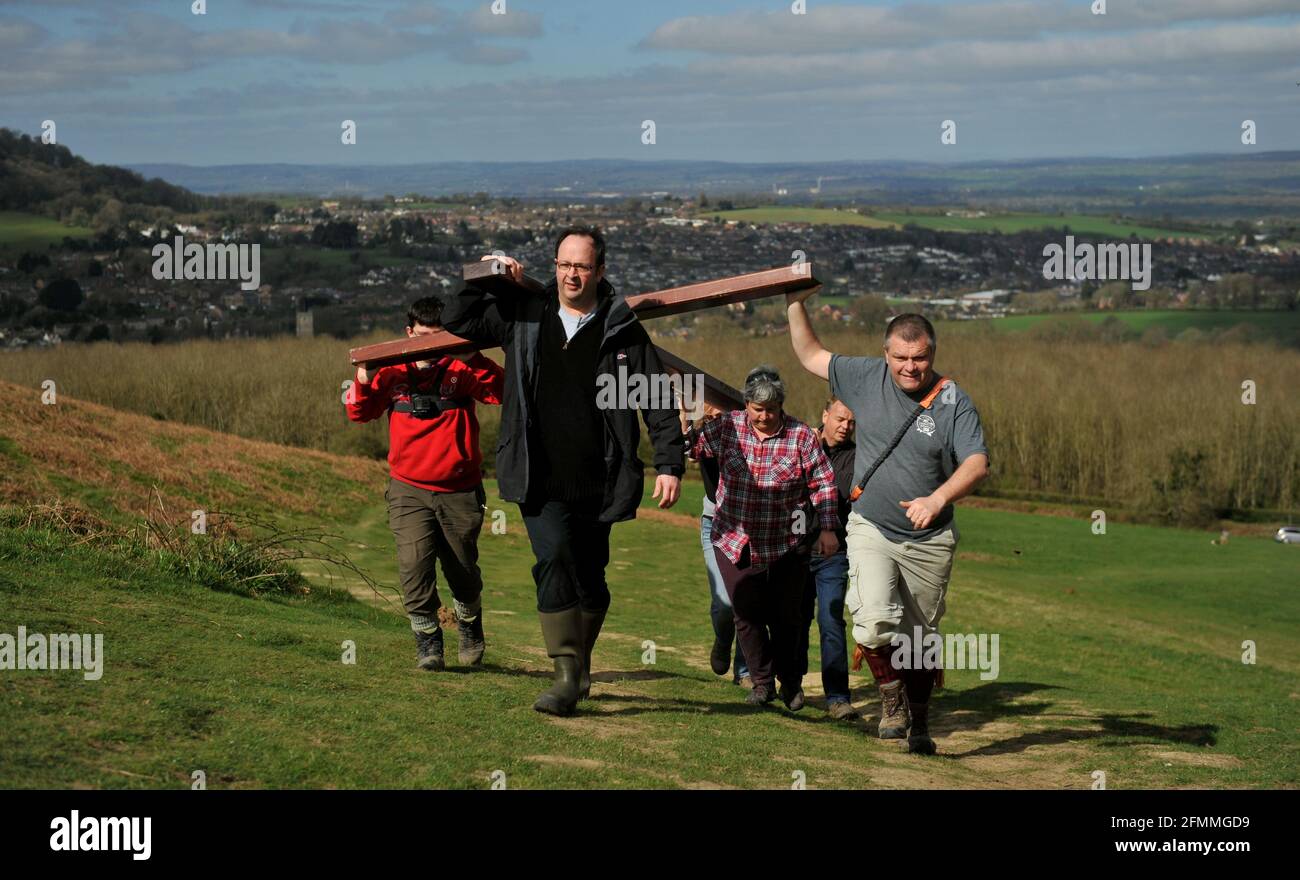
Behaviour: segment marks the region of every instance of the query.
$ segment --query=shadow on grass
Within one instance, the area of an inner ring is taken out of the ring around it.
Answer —
[[[615,709],[603,709],[588,714],[604,717],[673,713],[696,715],[754,715],[770,712],[777,712],[792,719],[812,723],[830,719],[825,716],[814,717],[801,712],[797,714],[786,711],[777,700],[763,707],[746,703],[743,694],[726,701],[703,701],[678,698],[650,697],[638,695],[622,695],[594,693],[589,702],[599,706],[610,703],[624,702],[641,704]]]
[[[746,691],[736,686],[734,699],[710,702],[677,698],[656,697],[642,694],[612,694],[594,690],[589,699],[579,703],[578,716],[601,717],[662,713],[709,714],[753,714],[780,708],[779,700],[765,708],[744,703]],[[658,670],[636,669],[624,671],[598,671],[592,674],[593,685],[675,679],[702,683],[702,679],[695,676]],[[535,679],[548,683],[554,678],[551,670],[538,670],[485,663],[477,667],[449,666],[441,674],[470,675],[488,673]],[[831,721],[820,713],[805,713],[798,720],[810,722]],[[614,703],[635,703],[639,705],[615,709],[599,709],[595,707]],[[783,714],[794,718],[794,714],[780,709]]]
[[[552,670],[523,669],[513,666],[502,666],[490,663],[484,663],[475,667],[449,665],[443,673],[467,674],[490,673],[531,678],[549,681],[555,676]],[[649,681],[665,679],[688,679],[692,677],[663,671],[638,669],[630,671],[596,671],[591,676],[593,683],[616,683],[622,681]]]
[[[1111,741],[1096,743],[1102,747],[1131,746],[1133,741],[1208,746],[1216,745],[1218,726],[1208,724],[1165,726],[1145,720],[1152,717],[1149,713],[1084,715],[1080,714],[1052,713],[1056,716],[1079,718],[1097,727],[1064,727],[1031,731],[948,757],[959,758],[1019,753],[1032,746],[1121,739],[1125,742]],[[1020,698],[1040,691],[1055,690],[1058,686],[1027,682],[991,683],[960,692],[936,692],[934,698],[936,713],[932,720],[933,730],[940,735],[963,729],[977,729],[989,720],[1043,715],[1051,706],[1050,702],[1013,702]],[[973,712],[972,716],[952,715],[961,711]]]

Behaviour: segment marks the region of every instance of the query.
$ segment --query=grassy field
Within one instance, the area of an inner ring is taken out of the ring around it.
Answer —
[[[938,231],[1015,233],[1030,230],[1057,229],[1068,227],[1074,234],[1089,234],[1124,238],[1135,236],[1142,238],[1178,238],[1201,237],[1201,233],[1170,229],[1127,220],[1118,220],[1107,217],[1079,214],[994,213],[984,217],[970,217],[900,212],[879,212],[872,214],[875,218],[901,226],[911,224]]]
[[[14,506],[68,497],[125,522],[159,483],[174,517],[211,502],[230,512],[280,507],[286,526],[327,528],[356,564],[391,591],[396,565],[382,501],[381,465],[248,441],[65,400],[43,417],[11,386],[0,386],[11,420],[3,425],[0,453],[31,479],[7,484],[0,523],[0,632],[103,632],[106,658],[102,680],[86,682],[77,671],[0,673],[0,787],[188,788],[193,771],[204,770],[210,787],[489,787],[497,770],[510,788],[685,787],[787,788],[801,771],[809,788],[1090,788],[1096,769],[1107,773],[1107,787],[1295,787],[1300,780],[1296,747],[1299,600],[1293,590],[1297,548],[1242,536],[1216,547],[1206,532],[1116,524],[1094,536],[1087,520],[963,508],[958,515],[962,536],[944,629],[1000,635],[999,677],[985,682],[975,670],[953,670],[936,698],[938,759],[917,759],[870,735],[879,713],[867,680],[853,675],[854,699],[866,716],[853,724],[833,722],[822,711],[814,634],[808,705],[801,713],[745,707],[742,691],[707,670],[711,632],[697,528],[700,485],[689,484],[679,511],[651,511],[614,529],[609,576],[615,603],[595,653],[593,698],[571,719],[541,716],[530,705],[550,677],[534,613],[528,541],[515,509],[489,490],[488,510],[505,512],[505,534],[482,534],[488,653],[483,668],[431,674],[414,669],[413,642],[405,619],[354,576],[301,563],[314,588],[307,594],[250,598],[56,529],[19,527]],[[1241,663],[1242,641],[1257,643],[1257,663]],[[342,663],[345,640],[356,645],[356,665]]]
[[[353,250],[305,246],[292,246],[290,247],[269,247],[264,249],[263,254],[264,265],[269,270],[281,266],[286,260],[291,259],[299,263],[312,262],[319,264],[320,270],[333,273],[340,269],[360,266],[352,261]],[[396,256],[380,251],[361,251],[367,264],[381,266],[405,266],[414,265],[422,261],[415,258]]]
[[[44,249],[47,245],[61,243],[65,237],[78,238],[88,238],[93,235],[93,230],[83,227],[66,226],[53,219],[28,213],[12,211],[0,211],[0,250]]]
[[[706,219],[720,218],[725,221],[734,221],[758,224],[770,224],[785,223],[815,225],[846,225],[876,228],[894,228],[895,223],[859,214],[854,211],[787,206],[766,206],[726,211],[700,211],[697,216]]]
[[[1083,214],[994,213],[984,217],[966,217],[932,213],[888,212],[874,211],[868,214],[860,214],[853,211],[792,206],[764,206],[726,211],[700,211],[697,216],[710,219],[714,218],[759,224],[775,224],[848,225],[878,228],[898,228],[911,224],[938,231],[1015,233],[1030,230],[1060,229],[1067,226],[1074,233],[1117,237],[1166,238],[1200,237],[1201,233],[1174,230],[1137,222]]]

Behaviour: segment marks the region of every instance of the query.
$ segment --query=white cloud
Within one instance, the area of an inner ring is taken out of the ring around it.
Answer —
[[[223,19],[211,18],[196,24],[182,18],[137,11],[96,21],[100,31],[93,39],[53,39],[45,29],[25,19],[0,19],[0,94],[26,94],[88,88],[103,90],[124,88],[135,78],[175,74],[223,64],[233,59],[261,58],[299,61],[323,65],[379,65],[410,57],[441,55],[463,63],[482,65],[507,65],[530,57],[526,47],[498,45],[499,39],[530,40],[542,34],[541,16],[523,11],[490,17],[510,21],[493,23],[476,12],[451,13],[434,4],[411,4],[386,16],[366,19],[326,17],[299,18],[286,30],[252,27],[217,27]],[[280,4],[303,9],[316,4]]]
[[[1092,15],[1089,2],[1056,0],[995,0],[991,2],[941,5],[913,3],[892,7],[839,6],[810,4],[806,15],[792,15],[789,10],[678,18],[664,23],[642,41],[641,48],[720,54],[783,54],[839,52],[916,47],[974,40],[1028,40],[1055,33],[1076,33],[1080,38],[1114,31],[1160,29],[1195,22],[1237,20],[1296,13],[1300,8],[1296,0],[1144,0],[1130,4],[1111,1],[1107,15]]]

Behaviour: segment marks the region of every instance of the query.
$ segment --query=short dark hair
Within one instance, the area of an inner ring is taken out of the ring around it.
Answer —
[[[442,300],[435,296],[425,296],[412,303],[407,312],[407,326],[413,327],[418,324],[430,327],[441,327]]]
[[[922,337],[926,337],[932,351],[936,346],[936,336],[934,328],[930,321],[920,314],[908,313],[894,317],[887,326],[885,334],[885,343],[888,344],[890,338],[897,335],[904,341],[909,342],[919,341]]]
[[[835,403],[841,402],[839,397],[832,393],[827,399],[823,408],[823,412],[828,412]]]
[[[597,226],[576,225],[567,227],[560,232],[556,240],[555,249],[555,254],[557,258],[559,247],[566,238],[573,235],[588,237],[593,241],[596,252],[596,266],[605,266],[606,244],[604,236]]]

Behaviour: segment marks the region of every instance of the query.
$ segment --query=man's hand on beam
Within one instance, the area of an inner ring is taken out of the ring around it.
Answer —
[[[822,289],[822,285],[818,284],[815,286],[792,292],[786,294],[786,302],[788,307],[804,302]]]
[[[524,269],[521,263],[514,258],[507,256],[485,255],[481,258],[480,262],[494,260],[506,267],[506,271],[515,282],[522,282],[524,273]]]

